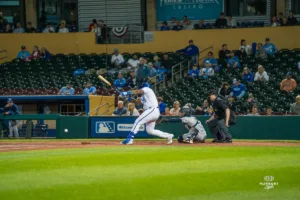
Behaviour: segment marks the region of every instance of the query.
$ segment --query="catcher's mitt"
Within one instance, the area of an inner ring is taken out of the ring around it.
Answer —
[[[156,125],[163,123],[167,123],[168,121],[168,119],[161,116],[160,116],[156,122]]]

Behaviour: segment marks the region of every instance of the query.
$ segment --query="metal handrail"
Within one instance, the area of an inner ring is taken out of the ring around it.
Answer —
[[[4,59],[8,57],[8,52],[6,50],[2,50],[1,49],[0,54],[4,52],[5,52],[5,56],[4,57],[0,57],[0,60]]]
[[[158,74],[150,78],[149,77],[149,81],[151,84],[151,80],[156,80],[154,84],[154,91],[156,94],[157,90],[157,85],[160,85],[158,84],[163,83],[164,89],[166,87],[165,82],[165,76],[163,72],[162,73],[158,73]],[[162,75],[163,79],[161,81],[157,81],[157,78],[161,76],[162,74],[163,76]]]
[[[180,78],[182,78],[182,71],[187,68],[189,68],[190,62],[189,60],[185,60],[183,61],[182,61],[179,63],[173,66],[172,67],[172,84],[174,84],[174,78],[176,74],[180,73]],[[178,65],[180,67],[179,71],[175,72],[175,67],[176,69]],[[187,66],[183,67],[183,63],[186,62],[187,62]]]

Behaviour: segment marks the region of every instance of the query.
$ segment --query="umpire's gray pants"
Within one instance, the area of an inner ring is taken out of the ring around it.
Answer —
[[[17,126],[17,122],[14,120],[10,120],[9,123],[9,137],[13,137],[13,136],[17,138],[19,137],[18,129]]]
[[[213,137],[213,138],[223,140],[227,138],[232,138],[231,134],[229,132],[228,127],[226,127],[224,119],[220,119],[216,118],[209,122],[208,121],[208,126]]]

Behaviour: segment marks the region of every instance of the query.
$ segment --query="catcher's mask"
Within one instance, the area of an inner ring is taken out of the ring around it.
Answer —
[[[179,112],[183,114],[181,115],[191,115],[192,113],[192,112],[191,108],[187,107],[185,107],[185,106],[181,108]]]

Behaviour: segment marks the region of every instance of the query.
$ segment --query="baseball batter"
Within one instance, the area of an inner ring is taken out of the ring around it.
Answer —
[[[155,127],[156,121],[160,116],[160,112],[159,110],[157,98],[155,94],[148,83],[143,83],[141,87],[141,89],[124,92],[121,93],[122,96],[127,96],[133,94],[143,95],[140,97],[143,104],[143,106],[144,112],[136,119],[132,129],[127,138],[123,141],[122,140],[122,144],[127,145],[133,144],[133,140],[139,129],[141,125],[146,124],[146,130],[148,134],[160,137],[161,138],[165,138],[168,140],[168,144],[172,144],[174,135],[172,134],[166,133],[159,130],[154,129]]]

